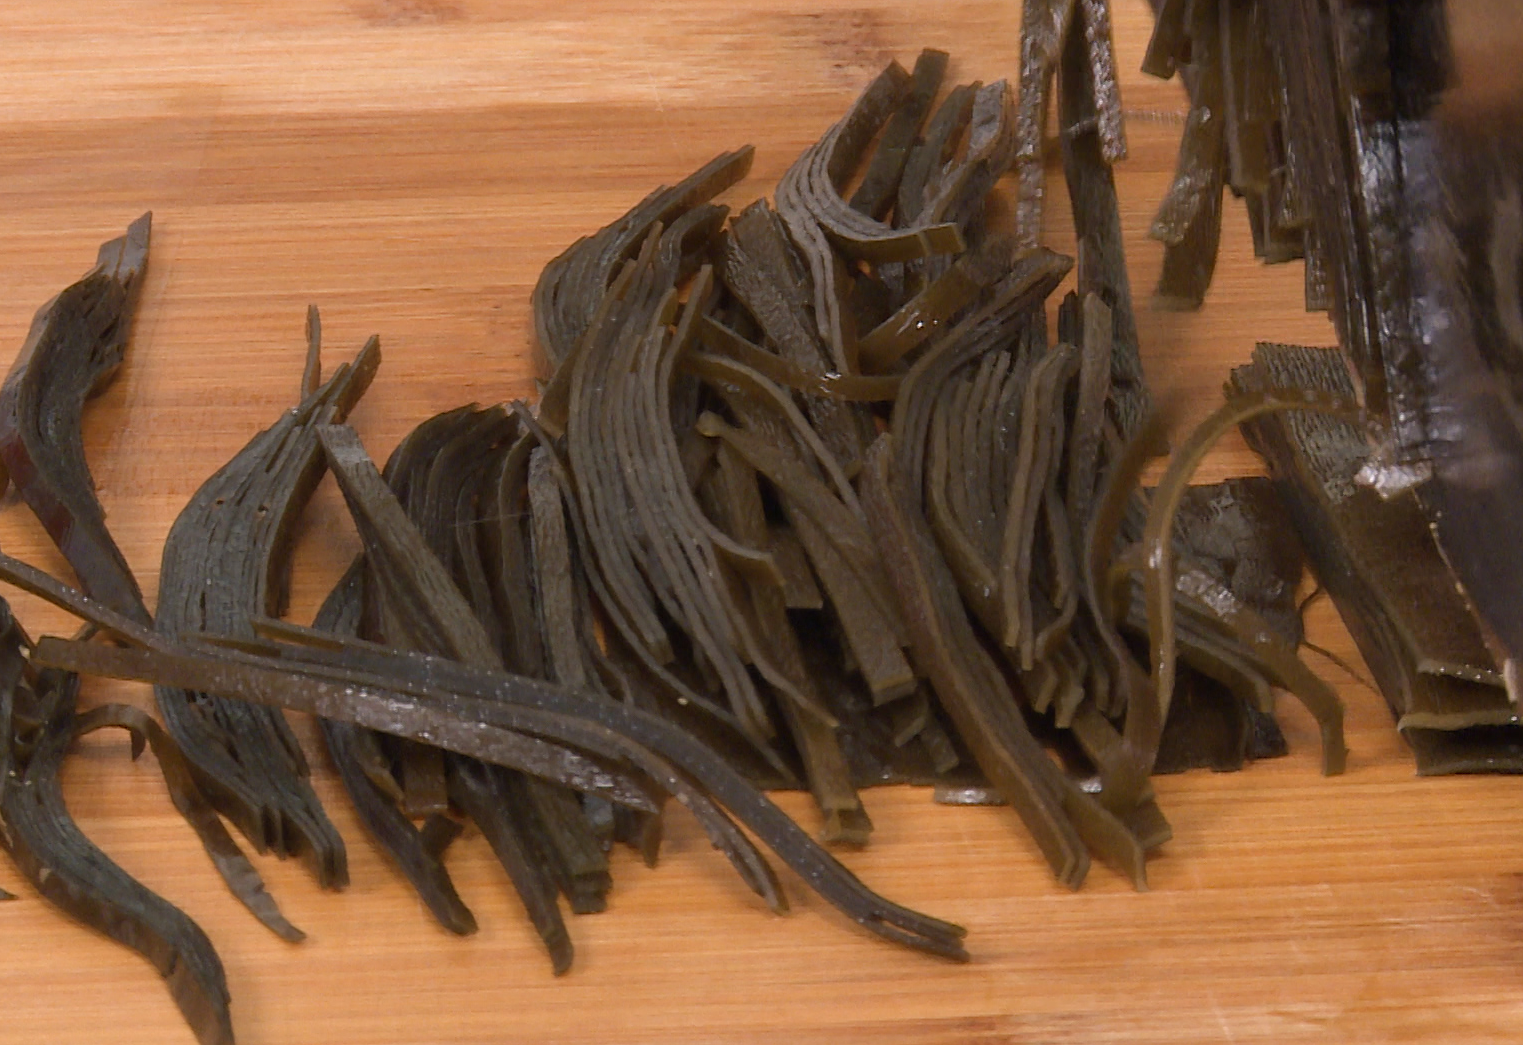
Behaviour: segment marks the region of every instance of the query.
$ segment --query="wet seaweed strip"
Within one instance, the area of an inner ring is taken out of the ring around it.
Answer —
[[[1110,413],[1123,438],[1130,438],[1147,410],[1148,400],[1141,367],[1138,335],[1123,247],[1114,178],[1104,154],[1098,130],[1099,118],[1094,81],[1083,34],[1070,30],[1061,55],[1058,93],[1059,137],[1078,247],[1078,295],[1096,294],[1111,309],[1113,318]],[[1086,17],[1082,9],[1075,17]]]
[[[761,200],[741,211],[732,221],[722,244],[717,272],[720,282],[758,326],[770,348],[784,362],[823,381],[843,372],[823,340],[813,302],[813,275],[790,238],[782,217]],[[860,417],[833,397],[822,394],[805,397],[802,407],[831,453],[849,470],[861,453]],[[699,333],[707,343],[728,328],[717,316],[709,316]]]
[[[549,366],[557,371],[574,355],[578,343],[594,324],[598,309],[623,263],[631,258],[654,226],[669,225],[675,218],[710,199],[747,175],[755,152],[750,146],[719,156],[675,186],[656,190],[619,220],[591,236],[579,240],[548,265],[535,288],[532,298],[538,344]]]
[[[1164,260],[1153,302],[1158,308],[1193,309],[1200,307],[1214,271],[1219,246],[1223,194],[1228,163],[1228,124],[1233,121],[1225,106],[1227,71],[1223,69],[1222,40],[1218,2],[1191,3],[1187,23],[1190,62],[1184,71],[1189,74],[1191,107],[1181,139],[1176,176],[1151,225],[1149,235],[1165,244]]]
[[[788,616],[783,585],[758,579],[748,584],[750,601],[759,634],[799,692],[811,700],[811,708],[798,708],[789,693],[779,692],[777,702],[803,762],[806,778],[824,819],[821,835],[822,841],[864,844],[872,827],[854,787],[833,716],[826,711],[806,665],[799,639]],[[759,545],[767,540],[767,526],[757,472],[727,445],[719,447],[706,506],[737,538]]]
[[[81,423],[86,401],[104,390],[114,379],[123,360],[148,261],[151,214],[144,214],[121,236],[102,244],[94,268],[39,310],[0,390],[0,491],[12,484],[69,562],[84,590],[145,625],[150,619],[138,585],[127,562],[108,531],[84,453]]]
[[[333,763],[361,821],[373,839],[406,877],[440,925],[461,936],[477,931],[475,918],[460,898],[441,860],[442,854],[398,807],[401,791],[388,773],[378,781],[379,773],[366,772],[360,750],[373,735],[355,724],[322,718],[318,720]],[[314,619],[313,628],[341,635],[358,635],[363,609],[364,562],[357,559],[325,600]]]
[[[617,661],[624,660],[629,667],[645,674],[651,681],[650,687],[639,687],[641,692],[659,696],[663,711],[670,714],[679,709],[701,715],[700,720],[684,717],[691,724],[699,721],[710,722],[730,745],[738,740],[783,782],[796,781],[795,773],[770,745],[759,744],[725,708],[711,701],[653,657],[635,640],[633,627],[622,615],[599,570],[592,568],[585,573],[597,604],[613,627],[608,637],[610,655],[599,663],[609,671],[624,674]],[[579,548],[590,548],[590,540],[586,521],[566,464],[556,452],[554,443],[523,404],[513,404],[516,415],[546,452],[545,458],[561,491],[567,519]],[[634,703],[632,687],[626,695],[625,703]],[[620,684],[627,687],[631,680],[624,676]]]
[[[864,489],[873,510],[869,513],[889,574],[906,605],[916,666],[932,679],[939,702],[949,712],[981,768],[1021,816],[1060,881],[1077,888],[1088,870],[1090,846],[1124,872],[1140,889],[1146,881],[1143,851],[1124,826],[1059,770],[1031,734],[998,669],[976,640],[947,568],[905,491],[912,489],[893,468],[895,436],[885,435],[872,448]]]
[[[395,605],[392,617],[403,630],[386,638],[421,652],[450,657],[484,669],[500,669],[502,663],[483,625],[448,575],[438,553],[453,546],[450,522],[412,499],[411,512],[398,503],[350,431],[326,428],[319,434],[341,487],[365,539],[368,555],[383,564],[376,573],[387,587],[411,596]],[[575,831],[591,832],[577,807],[572,820],[563,816],[548,824],[526,801],[540,784],[480,768],[457,755],[443,758],[440,769],[450,796],[478,823],[507,870],[531,920],[545,942],[557,975],[568,970],[572,960],[572,946],[555,898],[556,886],[545,864],[561,855],[557,842],[564,837],[575,844]],[[487,411],[468,418],[469,429],[478,437],[467,443],[478,456],[490,451],[493,422],[507,413]],[[430,477],[442,468],[458,472],[460,462],[443,453],[427,463]],[[415,525],[415,520],[433,533],[433,544]]]
[[[131,649],[49,638],[39,642],[33,656],[43,667],[73,663],[92,672],[142,679],[150,674],[168,685],[236,693],[237,697],[375,726],[406,735],[428,734],[433,741],[477,756],[492,750],[495,731],[524,731],[574,743],[596,754],[632,760],[694,810],[754,888],[781,904],[775,881],[746,841],[688,780],[710,793],[761,838],[808,883],[865,928],[900,943],[951,958],[965,959],[958,927],[909,911],[875,896],[715,754],[659,718],[615,703],[581,697],[548,683],[314,632],[318,646],[274,646],[280,655],[255,655],[225,646],[214,653],[180,645],[136,628],[130,621],[6,556],[0,556],[0,575],[73,611],[88,614],[97,626],[141,644]],[[358,670],[325,667],[336,641],[343,659],[364,665]]]
[[[1149,642],[1153,660],[1152,689],[1160,708],[1156,723],[1151,720],[1146,734],[1136,737],[1141,750],[1155,753],[1162,716],[1166,716],[1174,682],[1174,592],[1172,522],[1189,475],[1212,443],[1232,427],[1260,416],[1290,410],[1314,410],[1357,421],[1360,411],[1350,399],[1309,388],[1284,391],[1271,390],[1239,394],[1194,430],[1175,451],[1150,505],[1142,544],[1147,567],[1144,576]],[[1330,689],[1303,666],[1293,654],[1276,651],[1276,668],[1317,719],[1322,733],[1324,774],[1342,772],[1346,755],[1342,732],[1342,706]],[[1270,652],[1273,640],[1257,631],[1244,629],[1239,636],[1262,655]]]
[[[947,52],[925,49],[917,58],[911,77],[910,89],[890,118],[863,178],[850,200],[851,207],[870,217],[881,220],[894,201],[908,159],[941,85],[949,59]]]
[[[81,832],[67,810],[60,781],[61,762],[76,733],[75,706],[79,677],[54,670],[30,671],[25,664],[25,639],[6,605],[0,604],[5,619],[4,640],[0,644],[0,675],[4,682],[4,744],[8,768],[0,794],[0,841],[19,869],[43,897],[66,914],[142,954],[164,978],[170,993],[201,1045],[230,1045],[233,1039],[224,969],[208,937],[190,918],[123,871]],[[123,617],[131,628],[139,625]]]
[[[193,773],[174,740],[158,722],[139,709],[129,705],[110,704],[97,706],[75,719],[75,736],[82,736],[98,729],[112,727],[124,729],[130,734],[134,759],[147,746],[152,748],[174,805],[196,832],[214,865],[233,893],[261,923],[287,942],[300,942],[306,936],[284,917],[267,891],[261,877],[227,831],[216,811],[197,785]]]
[[[1077,0],[1023,0],[1021,40],[1020,85],[1015,129],[1017,186],[1016,233],[1018,245],[1028,248],[1037,246],[1040,240],[1045,192],[1045,156],[1046,124],[1051,103],[1052,87],[1075,14]]]
[[[486,771],[457,756],[446,761],[450,794],[460,791],[472,817],[492,842],[500,857],[519,851],[536,853],[546,875],[538,886],[529,884],[526,868],[507,867],[550,951],[557,974],[568,970],[573,951],[553,899],[556,886],[565,894],[576,914],[602,910],[611,880],[603,853],[573,793],[546,782],[501,770]],[[409,506],[409,517],[417,523],[441,563],[452,564],[461,599],[470,588],[461,549],[469,547],[474,513],[474,492],[480,485],[480,478],[517,429],[516,418],[500,406],[477,412],[472,425],[452,442],[457,451],[434,457],[428,472],[429,497],[421,507]],[[469,607],[491,634],[496,615],[485,591]],[[542,607],[543,587],[522,593]],[[488,800],[496,793],[512,797],[509,805]],[[462,491],[451,498],[437,496],[439,489]],[[500,657],[487,666],[503,667]],[[545,903],[546,886],[551,900]]]
[[[1416,756],[1419,773],[1517,771],[1515,711],[1502,685],[1502,677],[1461,597],[1456,593],[1418,505],[1406,497],[1387,501],[1355,479],[1371,453],[1359,428],[1339,419],[1291,412],[1258,419],[1243,427],[1251,445],[1266,459],[1303,540],[1318,579],[1327,588]],[[1233,372],[1233,387],[1251,391],[1269,384],[1322,389],[1335,394],[1349,395],[1353,390],[1337,350],[1260,344],[1253,365]],[[1455,734],[1445,740],[1433,735],[1445,731]],[[1461,754],[1473,739],[1475,751]]]
[[[324,385],[257,437],[203,485],[178,517],[164,545],[156,629],[167,636],[208,629],[238,635],[251,614],[277,615],[283,610],[289,583],[290,543],[296,520],[324,471],[315,428],[346,416],[370,384],[380,360],[378,341],[372,338],[351,363],[342,365]],[[154,693],[166,727],[179,744],[200,785],[220,812],[232,820],[259,850],[305,859],[323,886],[338,889],[348,881],[344,846],[310,786],[305,758],[284,718],[270,709],[188,691],[163,688]],[[315,340],[309,347],[309,358],[319,351]]]

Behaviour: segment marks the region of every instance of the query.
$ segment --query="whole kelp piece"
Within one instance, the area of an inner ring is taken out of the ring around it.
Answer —
[[[1360,429],[1336,418],[1294,412],[1256,419],[1243,427],[1250,444],[1265,457],[1309,554],[1318,579],[1328,590],[1415,754],[1419,773],[1523,770],[1518,754],[1523,736],[1500,674],[1461,595],[1456,590],[1418,503],[1410,491],[1387,500],[1355,480],[1372,453]],[[1338,350],[1260,344],[1252,365],[1233,372],[1233,390],[1249,391],[1267,387],[1308,388],[1351,394],[1351,385]]]
[[[35,671],[25,662],[30,646],[6,604],[0,600],[0,829],[0,842],[36,889],[64,912],[144,955],[166,980],[172,996],[202,1045],[231,1045],[233,1039],[223,967],[207,936],[190,918],[127,874],[83,835],[66,808],[60,780],[61,764],[76,733],[75,706],[79,677],[54,670]]]
[[[343,419],[370,384],[379,361],[379,343],[373,338],[355,358],[258,436],[201,487],[177,519],[164,545],[156,628],[166,636],[209,629],[230,634],[247,634],[251,615],[278,616],[287,598],[291,535],[298,516],[324,471],[316,433],[318,426]],[[160,686],[155,694],[167,728],[179,742],[197,778],[218,809],[260,850],[306,859],[323,885],[336,888],[348,882],[344,846],[309,785],[307,761],[283,717],[270,709],[189,690]],[[319,352],[316,322],[309,322],[309,360]]]
[[[0,490],[9,481],[43,524],[88,593],[143,624],[150,620],[141,593],[126,561],[108,531],[84,454],[80,422],[86,401],[109,385],[122,363],[147,264],[152,215],[144,214],[122,235],[101,245],[95,268],[40,309],[0,391]]]
[[[1331,0],[1164,2],[1145,68],[1162,76],[1180,71],[1194,104],[1177,178],[1153,232],[1190,258],[1191,292],[1175,295],[1196,305],[1209,277],[1223,181],[1246,200],[1257,252],[1270,262],[1305,255],[1307,306],[1329,308],[1368,415],[1364,436],[1374,448],[1358,479],[1393,497],[1415,488],[1417,499],[1503,673],[1523,648],[1523,617],[1515,595],[1523,581],[1520,544],[1494,522],[1523,511],[1523,440],[1516,414],[1523,350],[1516,200],[1523,189],[1518,141],[1523,111],[1517,80],[1489,57],[1523,41],[1523,19],[1514,11],[1422,0],[1402,4]]]
[[[1523,189],[1523,102],[1516,70],[1510,67],[1496,77],[1488,54],[1516,54],[1523,41],[1523,19],[1514,5],[1490,5],[1473,5],[1469,12],[1454,11],[1455,65],[1453,86],[1418,129],[1403,140],[1404,188],[1408,205],[1415,213],[1412,241],[1414,342],[1421,360],[1418,375],[1423,441],[1415,447],[1431,466],[1432,478],[1416,490],[1445,558],[1477,612],[1514,701],[1520,697],[1519,657],[1523,657],[1523,555],[1514,526],[1497,524],[1523,514],[1523,423],[1518,412],[1523,386],[1523,231],[1519,218]]]

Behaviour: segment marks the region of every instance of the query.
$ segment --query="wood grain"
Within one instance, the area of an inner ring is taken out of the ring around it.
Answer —
[[[962,80],[1015,75],[1020,5],[1016,0],[765,3],[603,0],[102,0],[89,6],[17,0],[0,6],[0,208],[0,360],[20,345],[33,310],[88,266],[97,245],[146,208],[156,212],[151,269],[127,367],[88,417],[89,455],[117,536],[146,591],[155,590],[163,534],[196,486],[297,395],[305,304],[322,307],[330,364],[379,332],[386,362],[354,421],[378,456],[416,422],[445,407],[531,394],[527,295],[542,264],[566,244],[720,151],[751,141],[759,149],[754,175],[728,197],[742,203],[765,191],[887,58],[943,46]],[[609,912],[572,922],[578,965],[557,981],[480,838],[451,849],[450,865],[483,930],[468,941],[446,936],[368,844],[324,765],[318,787],[351,847],[352,889],[324,895],[299,866],[261,861],[272,889],[310,941],[289,947],[262,930],[224,891],[147,761],[133,765],[122,740],[92,737],[67,769],[68,800],[85,830],[136,876],[184,908],[210,932],[226,964],[243,1045],[564,1042],[1159,1043],[1516,1043],[1523,1005],[1523,780],[1418,780],[1379,697],[1333,676],[1349,706],[1349,774],[1320,779],[1312,723],[1288,702],[1282,716],[1294,753],[1236,776],[1195,774],[1158,781],[1176,837],[1151,864],[1152,892],[1138,894],[1103,866],[1077,895],[1058,889],[1007,810],[934,808],[922,790],[870,792],[874,843],[844,860],[891,897],[968,925],[974,964],[955,967],[896,950],[857,931],[792,885],[795,912],[771,918],[685,820],[674,822],[662,867],[650,872],[620,853]],[[192,1040],[146,962],[60,917],[1,865],[0,882],[21,897],[0,907],[0,1043],[178,1043]],[[1228,366],[1245,360],[1256,338],[1329,342],[1326,319],[1301,312],[1301,267],[1254,264],[1241,211],[1232,206],[1216,285],[1200,314],[1139,312],[1148,376],[1196,417],[1213,407]],[[1180,89],[1136,74],[1149,25],[1142,0],[1116,0],[1116,21],[1132,155],[1117,174],[1135,288],[1144,305],[1161,257],[1145,228],[1169,180],[1183,111]],[[292,616],[304,620],[357,542],[328,486],[304,524]],[[12,498],[0,513],[0,546],[59,573],[66,568]],[[1211,457],[1210,478],[1257,468],[1240,442]],[[87,700],[151,701],[144,687],[87,682]],[[61,616],[20,597],[17,610],[34,632],[68,627]],[[1344,654],[1350,644],[1324,608],[1313,633]],[[1071,243],[1065,203],[1053,201],[1050,242]],[[805,802],[784,803],[809,824]]]

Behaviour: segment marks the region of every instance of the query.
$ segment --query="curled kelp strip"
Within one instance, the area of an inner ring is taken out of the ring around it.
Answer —
[[[211,629],[221,633],[246,634],[250,615],[277,615],[283,610],[289,582],[291,536],[298,517],[324,471],[315,427],[344,418],[369,386],[380,360],[378,340],[372,338],[351,364],[342,364],[330,379],[253,440],[199,489],[176,521],[164,543],[156,629],[167,636]],[[259,850],[306,859],[323,886],[337,889],[348,882],[344,845],[308,782],[308,765],[289,726],[277,712],[191,691],[159,687],[155,695],[164,720],[209,798]],[[309,326],[309,360],[320,351],[316,326]]]
[[[35,670],[27,664],[27,644],[7,605],[0,601],[3,637],[0,641],[0,705],[7,770],[0,783],[0,842],[37,891],[68,915],[142,954],[164,976],[172,997],[202,1045],[231,1045],[233,1038],[223,966],[206,934],[184,913],[142,885],[113,862],[81,832],[66,808],[59,775],[64,757],[78,730],[74,713],[79,677],[56,670]],[[166,759],[166,776],[178,804],[194,795],[191,786],[177,787],[173,756]],[[107,709],[94,712],[96,724],[110,717],[126,724],[130,719]],[[129,628],[146,635],[134,620],[120,618]],[[265,913],[273,924],[280,917],[271,904]],[[202,817],[216,817],[202,806]]]
[[[139,588],[126,561],[109,532],[84,455],[81,426],[84,403],[112,383],[123,360],[148,260],[151,214],[144,214],[122,236],[101,245],[95,268],[40,309],[0,391],[0,490],[8,480],[38,517],[88,593],[144,624],[150,620]]]
[[[134,757],[140,754],[145,744],[153,750],[174,805],[197,833],[209,857],[233,893],[262,923],[287,942],[300,942],[306,936],[284,917],[266,890],[261,877],[227,831],[215,809],[201,791],[187,762],[173,739],[159,723],[141,710],[129,705],[111,704],[97,706],[77,717],[75,735],[81,736],[103,728],[120,728],[130,733]]]

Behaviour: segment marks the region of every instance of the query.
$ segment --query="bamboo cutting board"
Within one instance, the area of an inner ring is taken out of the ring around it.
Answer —
[[[88,452],[116,535],[147,593],[156,590],[161,539],[196,486],[297,397],[306,303],[322,307],[330,367],[378,332],[385,354],[381,375],[353,420],[378,458],[414,423],[446,407],[532,394],[528,295],[541,265],[571,241],[726,148],[755,143],[755,172],[726,199],[742,204],[764,192],[891,56],[908,64],[922,45],[950,49],[960,81],[1016,75],[1020,3],[630,0],[101,0],[88,6],[13,0],[0,6],[0,209],[0,363],[19,347],[34,309],[89,267],[96,246],[150,207],[156,217],[148,283],[125,370],[87,417]],[[84,830],[133,874],[187,911],[214,939],[228,970],[236,1032],[243,1045],[562,1042],[1035,1043],[1517,1043],[1523,1017],[1523,780],[1489,778],[1418,781],[1379,696],[1331,675],[1349,706],[1349,774],[1321,780],[1313,724],[1287,701],[1282,717],[1293,754],[1237,775],[1190,774],[1157,782],[1175,837],[1152,862],[1145,895],[1100,865],[1077,895],[1058,888],[1010,811],[936,808],[923,790],[869,792],[873,844],[842,858],[870,884],[897,900],[967,925],[974,963],[958,967],[895,949],[859,931],[791,882],[792,914],[771,918],[685,819],[674,816],[661,868],[651,871],[619,852],[609,912],[572,921],[577,966],[558,981],[479,836],[451,848],[450,869],[483,928],[464,941],[443,933],[365,838],[314,746],[319,790],[350,845],[352,888],[324,895],[299,866],[259,861],[272,891],[310,940],[292,947],[263,931],[226,892],[170,803],[150,758],[134,765],[120,737],[91,737],[66,770],[68,800]],[[1245,361],[1256,338],[1329,343],[1327,320],[1301,312],[1300,265],[1266,269],[1252,262],[1242,211],[1230,204],[1222,263],[1204,311],[1187,316],[1145,308],[1161,255],[1144,233],[1169,180],[1184,109],[1181,89],[1136,74],[1150,23],[1142,0],[1116,0],[1115,18],[1132,155],[1117,173],[1148,377],[1199,416],[1213,407],[1228,366]],[[180,1043],[192,1040],[153,970],[136,956],[59,916],[2,863],[0,883],[21,897],[0,907],[0,1043]],[[358,544],[327,485],[303,524],[292,615],[303,621]],[[0,547],[67,577],[67,570],[13,494],[0,511]],[[146,687],[87,681],[85,701],[152,702]],[[1212,457],[1207,478],[1251,471],[1254,458],[1237,442]],[[72,628],[62,616],[18,596],[17,612],[33,632]],[[1325,608],[1314,613],[1313,635],[1346,654],[1348,640]],[[1072,242],[1060,178],[1050,213],[1050,243]],[[784,806],[811,825],[807,803],[788,796]]]

